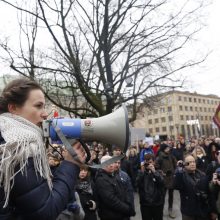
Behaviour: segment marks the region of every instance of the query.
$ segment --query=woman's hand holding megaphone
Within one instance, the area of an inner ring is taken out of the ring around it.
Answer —
[[[74,159],[74,157],[69,153],[67,149],[64,148],[63,152],[62,153],[63,156],[65,160],[69,161],[79,166],[82,165],[79,163],[85,163],[85,162],[87,155],[84,149],[79,141],[78,141],[72,146],[75,153],[76,153],[76,158],[78,159]]]

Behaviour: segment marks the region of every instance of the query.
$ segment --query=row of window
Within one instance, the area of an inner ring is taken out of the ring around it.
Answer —
[[[196,107],[190,106],[184,106],[180,105],[179,108],[180,111],[193,111],[208,112],[214,112],[217,110],[214,108],[201,107],[195,106]],[[157,114],[160,112],[161,113],[165,113],[166,111],[169,115],[169,112],[172,112],[172,107],[170,106],[166,108],[164,107],[159,108],[161,109],[154,109],[153,112],[150,112],[149,110],[148,115]]]
[[[200,117],[185,115],[187,116],[181,115],[180,116],[180,120],[193,120],[197,119],[202,120],[200,121],[207,120],[205,121],[210,120],[211,121],[213,117],[211,116],[198,116]]]
[[[191,106],[184,106],[184,108],[181,104],[179,107],[180,112],[181,111],[184,111],[182,110],[189,111],[193,111],[208,112],[215,112],[216,109],[214,108],[200,107],[195,106],[194,108]]]
[[[185,134],[186,134],[187,131],[189,133],[192,128],[193,133],[196,134],[197,132],[204,133],[202,134],[207,133],[208,129],[209,131],[213,130],[213,127],[210,125],[201,125],[201,130],[199,131],[194,124],[194,126],[188,126],[190,125],[184,126],[185,125],[180,125],[180,128],[179,125],[176,129],[178,130],[178,134],[179,132]],[[174,131],[174,126],[168,126],[170,127],[163,126],[165,127],[156,127],[155,129],[155,133],[163,132],[167,132],[168,131],[172,134]],[[154,133],[154,128],[149,128],[149,133]]]
[[[180,116],[180,120],[184,121],[187,120],[192,120],[199,119],[201,121],[206,120],[204,121],[210,120],[210,121],[212,120],[212,116],[202,116],[196,117],[198,116],[193,116],[185,115],[187,116],[181,115]],[[155,124],[160,123],[158,122],[165,123],[167,121],[171,122],[172,120],[173,122],[173,116],[168,116],[168,119],[164,118],[166,117],[162,117],[159,119],[160,118],[150,119],[148,120],[148,124],[153,124],[153,123]]]
[[[191,102],[197,103],[210,104],[214,104],[218,105],[219,101],[215,100],[204,99],[198,98],[186,97],[178,96],[178,101]]]

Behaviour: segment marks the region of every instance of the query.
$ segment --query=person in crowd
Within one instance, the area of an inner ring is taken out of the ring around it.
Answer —
[[[79,196],[77,192],[74,192],[72,200],[67,206],[67,208],[58,216],[56,220],[84,220],[85,214],[85,213],[82,207]]]
[[[131,178],[133,188],[136,192],[136,185],[135,183],[138,171],[140,168],[140,163],[139,158],[137,152],[137,150],[133,147],[131,147],[128,151],[128,160],[131,164],[133,176],[132,180]]]
[[[113,163],[105,166],[98,171],[95,179],[95,183],[98,202],[98,213],[101,220],[129,220],[130,216],[134,216],[135,214],[134,210],[132,208],[131,204],[127,201],[127,197],[125,192],[123,188],[119,185],[116,179],[114,174],[115,168],[115,164]],[[111,159],[112,157],[108,155],[101,157],[101,164],[102,164],[107,160]]]
[[[162,173],[162,172],[157,171],[155,168],[155,159],[154,155],[150,154],[146,154],[145,157],[144,171],[142,170],[138,173],[137,180],[137,185],[139,196],[141,214],[142,216],[142,220],[162,220],[163,218],[164,196],[165,190],[164,179]]]
[[[208,183],[209,185],[208,179],[205,174],[196,168],[196,162],[193,156],[189,154],[185,156],[184,161],[178,161],[177,164],[178,166],[175,173],[174,184],[174,188],[180,191],[181,208],[182,220],[208,220],[210,212],[209,197],[209,188]]]
[[[121,160],[120,169],[127,173],[129,176],[132,182],[132,184],[135,180],[135,174],[132,166],[132,162],[131,161],[127,159],[126,154]],[[120,147],[118,146],[113,146],[112,151],[112,156],[118,156],[122,155],[122,152]]]
[[[207,167],[206,174],[208,178],[209,181],[211,181],[213,177],[213,173],[215,173],[215,170],[220,167],[220,151],[216,151],[215,154],[215,160],[211,161],[208,165]]]
[[[87,157],[85,151],[79,142],[76,142],[73,147],[79,161],[75,160],[68,151],[64,149],[62,153],[64,159],[57,169],[53,176],[50,169],[43,140],[41,125],[43,121],[47,118],[47,113],[45,109],[45,98],[42,88],[34,81],[24,78],[20,78],[12,81],[4,88],[0,97],[0,130],[3,141],[0,147],[0,167],[1,171],[0,180],[0,220],[10,216],[15,219],[30,220],[54,220],[67,206],[72,199],[72,193],[76,182],[76,178],[78,174],[78,161],[83,163]]]
[[[121,161],[120,160],[115,162],[115,169],[114,174],[118,183],[121,188],[122,186],[123,192],[124,190],[126,197],[127,195],[127,201],[135,212],[134,197],[134,189],[133,189],[131,180],[127,173],[120,169],[121,163]]]
[[[97,204],[96,203],[95,186],[93,181],[90,175],[91,175],[90,171],[88,166],[81,166],[78,180],[78,184],[76,186],[76,191],[78,192],[83,209],[85,213],[85,215],[84,220],[97,220],[96,211]]]
[[[210,182],[209,187],[214,199],[214,209],[212,213],[211,220],[213,220],[220,219],[220,168],[217,168],[213,174],[212,180]]]
[[[168,213],[171,218],[175,218],[175,215],[173,211],[173,195],[174,191],[173,186],[173,179],[176,166],[176,161],[175,157],[171,154],[170,147],[169,145],[165,144],[161,144],[160,147],[160,152],[156,160],[156,164],[157,168],[163,171],[164,175],[165,188],[168,193]]]
[[[196,165],[197,169],[198,169],[203,172],[205,173],[207,169],[208,163],[208,159],[206,155],[205,150],[200,146],[196,146],[192,153],[192,154],[194,157],[196,161]]]
[[[180,141],[174,141],[172,150],[172,154],[173,154],[177,161],[182,160],[183,160],[185,147],[183,148],[181,144],[180,145]]]
[[[145,162],[144,158],[146,154],[153,154],[154,156],[154,151],[152,149],[150,144],[146,141],[145,140],[142,150],[140,152],[140,165],[142,170],[146,169],[144,167]]]
[[[215,155],[218,150],[220,150],[220,148],[218,144],[216,143],[215,139],[211,138],[209,138],[209,143],[208,148],[207,152],[208,150],[207,156],[208,154],[209,160],[210,162],[215,160]]]

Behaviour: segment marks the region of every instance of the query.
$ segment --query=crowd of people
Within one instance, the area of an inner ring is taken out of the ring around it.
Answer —
[[[54,144],[45,149],[41,125],[48,115],[45,109],[45,100],[42,88],[36,82],[22,78],[10,82],[3,91],[0,98],[0,219],[33,220],[37,219],[50,220],[98,220],[128,220],[136,214],[134,199],[134,193],[139,194],[139,204],[142,220],[162,220],[164,211],[166,194],[168,199],[168,217],[175,219],[176,215],[173,210],[174,190],[178,190],[180,194],[180,209],[183,220],[213,220],[220,219],[220,138],[214,137],[194,137],[187,141],[182,135],[175,140],[155,141],[152,145],[144,138],[128,148],[126,153],[123,152],[124,146],[106,146],[102,143],[94,142],[85,144],[91,153],[85,150],[81,141],[75,141],[71,143],[78,160],[73,158],[69,151],[63,146],[59,144]],[[111,163],[105,163],[120,155],[124,157]],[[100,168],[94,166],[99,164]]]
[[[100,143],[94,142],[88,145],[91,155],[88,165],[89,178],[92,182],[94,195],[94,201],[96,204],[96,213],[102,220],[119,219],[128,219],[135,214],[134,193],[138,193],[139,197],[139,204],[141,215],[143,220],[162,220],[164,211],[165,199],[167,194],[168,213],[169,217],[175,219],[176,215],[173,210],[174,190],[178,190],[180,194],[180,209],[183,220],[201,220],[218,219],[220,207],[220,138],[214,137],[208,137],[192,138],[187,142],[184,137],[180,136],[177,140],[156,141],[151,145],[143,139],[134,145],[129,147],[126,153],[122,159],[102,169],[93,169],[93,165],[100,164],[111,158],[122,154],[122,148],[118,146],[113,146],[111,150]]]

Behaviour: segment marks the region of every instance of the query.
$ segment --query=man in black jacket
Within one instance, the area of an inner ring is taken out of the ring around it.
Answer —
[[[131,206],[129,201],[127,201],[127,197],[126,193],[123,188],[118,183],[115,177],[114,172],[115,167],[114,163],[112,164],[107,166],[99,170],[96,177],[95,184],[98,202],[98,213],[101,220],[129,220],[131,215],[132,217],[135,213]],[[106,155],[101,158],[101,163],[102,163],[111,158],[111,156]]]
[[[140,171],[140,172],[137,177],[137,185],[139,194],[140,202],[140,207],[142,216],[142,220],[162,220],[163,218],[164,195],[165,190],[164,185],[164,180],[161,172],[155,170],[154,161],[154,155],[150,154],[146,154],[145,157],[144,167],[144,171]]]

